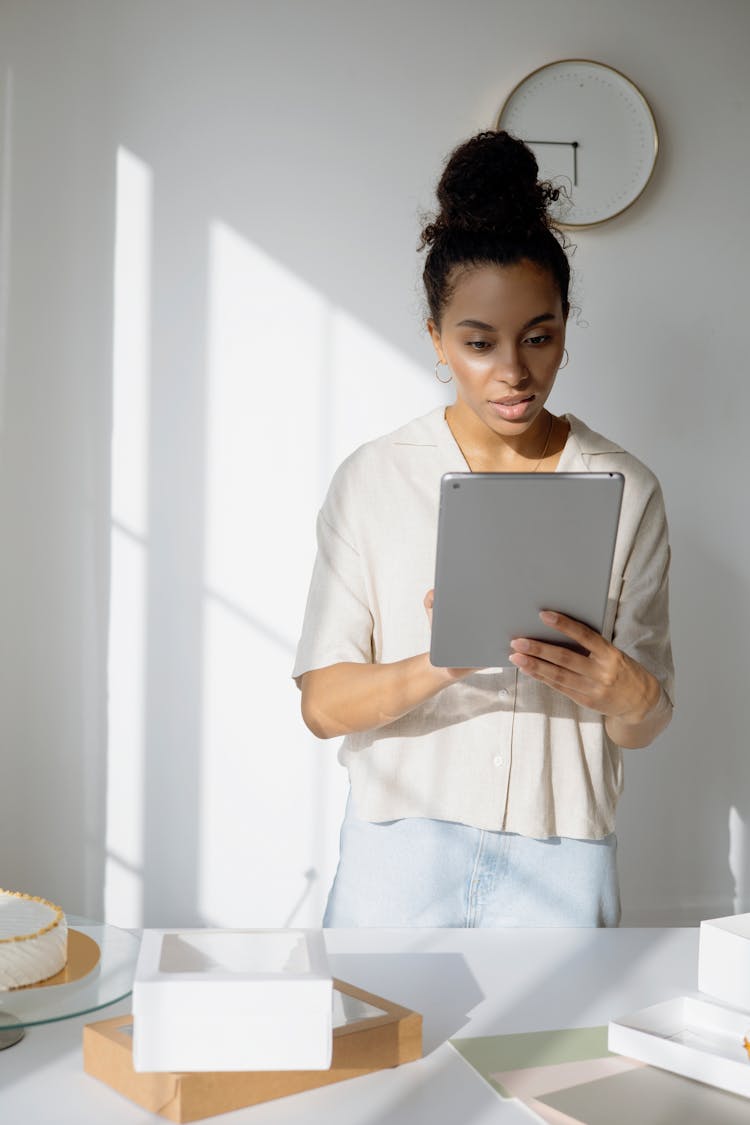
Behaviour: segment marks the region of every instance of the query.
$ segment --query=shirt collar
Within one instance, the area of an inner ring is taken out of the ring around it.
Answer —
[[[569,423],[569,432],[556,471],[563,472],[589,471],[588,457],[593,455],[623,452],[621,447],[590,428],[573,414],[568,413],[561,415]],[[435,446],[440,450],[445,472],[469,472],[469,467],[457,442],[445,418],[445,405],[440,405],[419,420],[422,424],[418,433],[410,433],[409,444]]]

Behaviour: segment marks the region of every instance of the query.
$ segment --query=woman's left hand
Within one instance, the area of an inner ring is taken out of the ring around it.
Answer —
[[[511,662],[524,673],[562,693],[576,703],[600,713],[608,719],[606,725],[609,735],[621,745],[647,745],[659,730],[651,733],[652,724],[648,721],[655,709],[659,710],[661,690],[658,680],[641,665],[589,627],[562,614],[544,611],[540,615],[542,622],[558,630],[587,650],[587,656],[559,645],[523,638],[511,641]],[[628,728],[632,728],[632,738],[628,738]],[[651,734],[645,743],[641,737]]]

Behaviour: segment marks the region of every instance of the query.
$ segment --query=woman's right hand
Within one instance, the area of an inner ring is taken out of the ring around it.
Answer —
[[[330,738],[355,732],[374,729],[392,722],[476,670],[469,668],[446,668],[432,665],[427,651],[395,662],[379,663],[357,663],[343,662],[305,672],[298,681],[302,694],[302,716],[308,728],[319,738]],[[424,607],[431,624],[434,590],[429,590],[424,599]]]

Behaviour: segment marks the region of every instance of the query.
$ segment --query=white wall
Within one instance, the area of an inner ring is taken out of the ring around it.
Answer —
[[[0,302],[0,885],[23,887],[120,924],[317,924],[333,867],[345,781],[332,744],[319,744],[303,729],[290,669],[312,562],[315,514],[331,471],[351,447],[442,401],[423,320],[416,238],[443,160],[455,143],[490,124],[507,91],[529,70],[557,57],[587,56],[619,67],[643,88],[660,123],[661,151],[654,179],[638,204],[621,218],[576,237],[574,297],[581,309],[553,403],[620,441],[654,467],[665,488],[674,552],[672,612],[679,695],[675,721],[653,751],[628,753],[618,831],[626,923],[685,922],[749,907],[750,783],[745,713],[750,547],[745,521],[749,390],[742,325],[747,291],[748,82],[746,61],[750,8],[741,0],[468,0],[464,5],[328,2],[6,0],[0,7],[0,70],[4,105]]]

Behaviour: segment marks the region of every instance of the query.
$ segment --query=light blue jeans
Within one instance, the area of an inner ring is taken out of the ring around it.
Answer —
[[[596,841],[561,837],[537,839],[506,832],[481,830],[458,823],[413,817],[375,824],[358,818],[350,794],[341,831],[339,864],[323,918],[323,927],[393,926],[458,927],[546,926],[575,927],[618,926],[621,914],[616,861],[617,842],[614,833]]]

